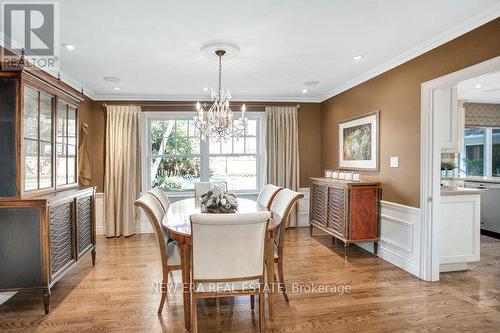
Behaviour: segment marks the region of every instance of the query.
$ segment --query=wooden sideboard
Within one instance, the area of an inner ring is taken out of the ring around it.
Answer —
[[[90,187],[64,191],[25,199],[0,200],[0,291],[42,290],[45,312],[49,313],[51,288],[78,260],[88,252],[92,252],[92,263],[95,264],[95,245],[96,241],[95,210],[95,188]]]
[[[348,181],[325,178],[311,178],[310,205],[310,220],[311,234],[314,226],[344,242],[345,256],[347,255],[347,249],[349,244],[357,242],[374,241],[374,253],[377,254],[380,229],[380,205],[381,191],[380,182],[374,181]]]
[[[95,264],[95,188],[78,188],[78,108],[84,97],[80,92],[48,74],[31,66],[7,68],[1,62],[0,67],[0,272],[0,291],[43,290],[45,313],[49,312],[51,287],[85,254],[90,252]]]

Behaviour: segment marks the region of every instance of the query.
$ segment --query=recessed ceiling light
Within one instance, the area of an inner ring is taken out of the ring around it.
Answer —
[[[312,81],[308,81],[304,82],[304,85],[309,86],[315,86],[319,84],[320,82],[321,81],[313,80]]]
[[[308,90],[306,89],[302,89],[302,93],[305,94],[309,93],[308,92]]]
[[[120,90],[120,87],[113,87],[114,90]]]
[[[353,57],[352,60],[357,61],[359,61],[363,59],[364,57],[364,55],[357,55]]]
[[[118,83],[122,81],[119,78],[110,76],[105,76],[107,77],[103,77],[103,80],[107,82],[116,83]]]
[[[75,46],[71,44],[62,44],[62,46],[68,50],[75,50]]]
[[[205,87],[204,86],[203,91],[207,92],[205,91],[208,91],[208,89],[209,88]]]
[[[482,85],[481,84],[477,84],[476,83],[475,88],[478,89],[482,88]]]

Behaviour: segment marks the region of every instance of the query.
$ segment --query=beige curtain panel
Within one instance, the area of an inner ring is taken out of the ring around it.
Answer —
[[[297,191],[299,187],[299,158],[298,135],[298,111],[296,107],[279,107],[273,106],[271,107],[266,107],[266,128],[267,170],[267,182],[271,184],[288,188],[292,190]],[[296,207],[290,217],[289,226],[292,227],[296,226]]]
[[[472,103],[464,103],[465,115],[465,125],[473,127],[500,127],[500,104],[494,104]]]
[[[139,106],[113,106],[107,106],[106,135],[106,154],[104,187],[106,204],[105,213],[105,232],[107,237],[129,236],[138,232],[138,212],[134,206],[134,202],[140,193],[140,172],[139,119],[141,110]]]
[[[78,154],[79,158],[78,163],[79,172],[80,184],[87,186],[91,184],[91,179],[92,175],[90,161],[87,146],[88,128],[88,124],[84,122],[81,126],[80,139],[78,150]]]

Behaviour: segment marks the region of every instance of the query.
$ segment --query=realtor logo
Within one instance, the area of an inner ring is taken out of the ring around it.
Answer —
[[[2,14],[3,22],[2,26],[5,48],[17,55],[24,54],[26,59],[33,65],[40,67],[51,67],[54,69],[57,57],[58,46],[56,24],[56,2],[4,2],[2,5]]]

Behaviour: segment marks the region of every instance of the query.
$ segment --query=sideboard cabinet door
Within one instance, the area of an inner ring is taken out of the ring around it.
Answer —
[[[327,228],[342,238],[346,238],[345,225],[345,190],[341,188],[329,187],[328,190],[328,217]]]
[[[66,266],[75,260],[75,255],[73,249],[73,225],[72,221],[73,211],[73,201],[49,208],[50,237],[50,270],[52,281],[58,274],[58,273],[63,271]]]
[[[93,230],[94,226],[93,221],[93,196],[87,196],[85,197],[81,197],[77,199],[77,245],[78,257],[84,254],[93,245]]]
[[[328,187],[321,185],[313,184],[312,189],[312,200],[310,217],[311,221],[326,227],[327,223],[327,218],[328,196]]]

